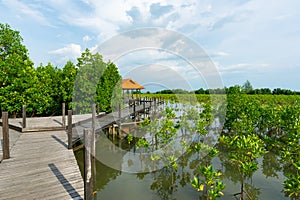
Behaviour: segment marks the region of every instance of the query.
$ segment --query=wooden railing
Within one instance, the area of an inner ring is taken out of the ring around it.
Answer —
[[[8,112],[2,112],[2,126],[3,142],[3,159],[8,159],[10,158],[10,154],[9,139],[9,131],[8,116]]]

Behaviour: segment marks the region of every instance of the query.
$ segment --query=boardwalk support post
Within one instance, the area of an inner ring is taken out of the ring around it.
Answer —
[[[62,124],[63,128],[66,128],[66,124],[65,111],[65,103],[62,103]]]
[[[121,133],[121,103],[118,103],[118,134],[120,137]]]
[[[8,116],[8,112],[2,112],[2,125],[3,141],[3,159],[8,159],[10,158],[9,143],[9,131]]]
[[[92,141],[93,141],[91,149],[92,149],[92,155],[95,156],[95,145],[94,143],[95,139],[96,119],[96,104],[92,104]]]
[[[68,110],[68,132],[67,130],[68,134],[68,149],[72,149],[72,110]]]
[[[157,105],[157,98],[155,96],[154,101],[154,117],[156,117]]]
[[[85,145],[84,154],[84,199],[86,200],[93,199],[93,178],[91,166],[91,154],[93,141],[92,135],[88,132],[90,132],[89,129],[84,129],[84,147]]]
[[[136,121],[136,100],[133,100],[134,103],[133,112],[134,121]]]
[[[22,128],[26,128],[26,105],[23,105],[22,108]]]
[[[92,104],[92,135],[91,152],[91,165],[92,181],[92,187],[95,183],[95,179],[92,177],[95,177],[96,173],[96,164],[95,160],[96,154],[96,122],[96,104]],[[93,194],[93,187],[91,191]]]

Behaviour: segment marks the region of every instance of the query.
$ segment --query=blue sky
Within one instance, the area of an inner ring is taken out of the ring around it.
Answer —
[[[130,46],[131,51],[121,55],[113,61],[117,64],[123,77],[131,77],[151,88],[174,88],[197,89],[201,87],[215,87],[220,85],[212,85],[208,79],[209,74],[205,72],[196,72],[191,63],[181,58],[180,50],[176,51],[178,55],[164,50],[166,43],[176,40],[159,35],[153,35],[148,38],[144,35],[135,35],[137,29],[153,27],[162,30],[174,32],[173,36],[178,34],[187,39],[197,44],[210,59],[205,61],[203,65],[215,68],[224,86],[241,85],[248,79],[255,88],[268,87],[272,89],[278,87],[300,91],[300,21],[300,0],[283,0],[267,1],[255,0],[251,1],[241,0],[178,0],[174,1],[160,0],[112,0],[108,1],[98,0],[49,0],[45,1],[37,0],[0,0],[0,22],[10,24],[13,29],[19,30],[35,66],[49,62],[61,67],[69,60],[76,62],[82,51],[86,48],[102,53],[104,43],[125,32],[131,31],[130,40],[126,37],[114,44],[121,48]],[[139,43],[147,47],[150,38],[156,48],[133,49],[133,43]],[[180,37],[175,43],[180,46]]]

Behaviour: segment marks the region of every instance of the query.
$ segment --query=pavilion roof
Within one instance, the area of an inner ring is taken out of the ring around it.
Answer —
[[[129,78],[125,78],[127,79],[123,79],[122,82],[122,89],[125,90],[134,90],[139,89],[137,90],[145,89],[145,87],[139,84],[135,81]]]

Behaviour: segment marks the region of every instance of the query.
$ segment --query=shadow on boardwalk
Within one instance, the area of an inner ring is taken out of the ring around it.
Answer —
[[[64,176],[58,169],[55,165],[55,164],[52,163],[48,165],[49,167],[55,175],[59,181],[63,186],[64,188],[72,198],[73,199],[82,199],[78,193],[75,189]]]

